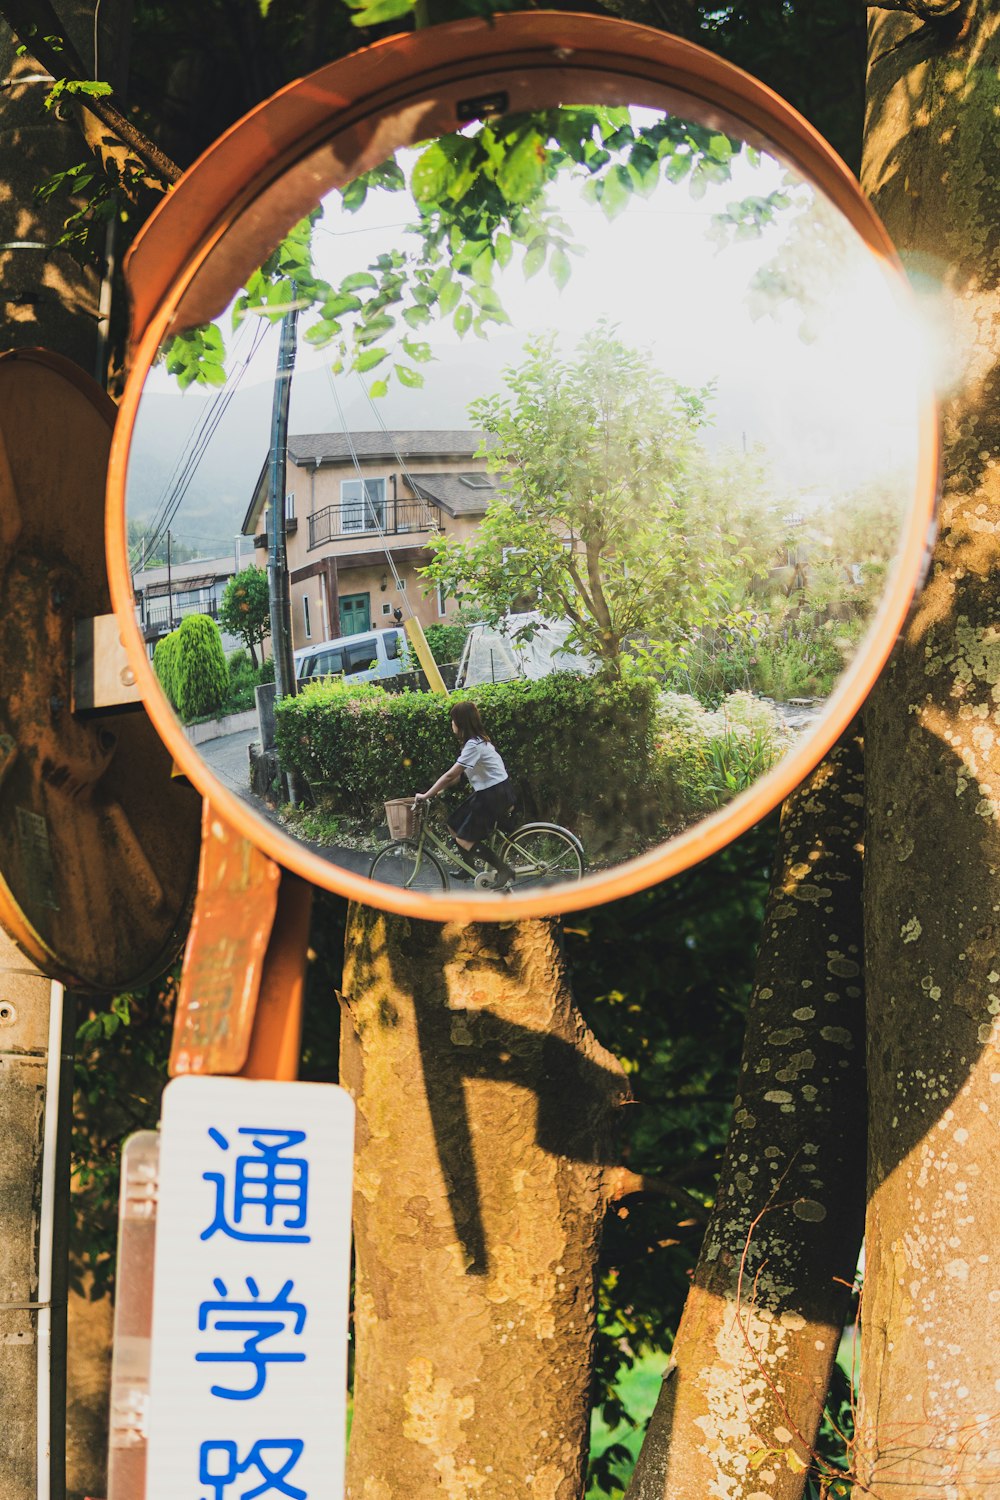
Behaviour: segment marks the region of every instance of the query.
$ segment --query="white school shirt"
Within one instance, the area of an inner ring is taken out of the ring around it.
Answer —
[[[478,738],[469,738],[463,747],[458,757],[457,764],[463,768],[474,791],[481,791],[504,781],[507,777],[507,772],[500,754],[491,742]]]

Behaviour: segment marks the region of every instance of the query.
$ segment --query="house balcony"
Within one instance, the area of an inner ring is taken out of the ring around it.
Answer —
[[[410,534],[431,531],[436,524],[431,508],[422,501],[410,499],[389,499],[382,503],[360,502],[327,506],[308,518],[309,530],[308,551],[332,542],[370,536]]]
[[[268,536],[266,528],[254,536],[254,545],[256,549],[268,550]],[[286,537],[293,535],[297,532],[298,519],[293,516],[286,516],[285,527],[285,531]]]

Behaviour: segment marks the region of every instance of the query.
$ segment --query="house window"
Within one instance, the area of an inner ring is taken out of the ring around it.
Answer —
[[[381,612],[383,616],[387,616],[391,614],[392,605],[388,603],[383,603],[381,607]]]
[[[385,495],[386,483],[384,478],[376,479],[351,479],[341,481],[342,529],[345,533],[385,529]]]
[[[295,520],[295,496],[294,492],[288,492],[285,498],[285,515],[286,521]]]
[[[398,584],[398,591],[405,592],[406,588],[406,579],[399,579]]]
[[[304,631],[306,638],[311,638],[311,629],[309,599],[305,594],[302,600],[303,607]]]

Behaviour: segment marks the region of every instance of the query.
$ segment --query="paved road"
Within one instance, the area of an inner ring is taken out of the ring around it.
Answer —
[[[197,748],[215,776],[230,790],[283,832],[288,833],[275,812],[266,802],[250,792],[248,747],[251,742],[259,740],[259,733],[255,728],[205,742]],[[357,873],[367,875],[372,857],[371,852],[348,847],[323,845],[300,838],[301,844],[327,861]]]

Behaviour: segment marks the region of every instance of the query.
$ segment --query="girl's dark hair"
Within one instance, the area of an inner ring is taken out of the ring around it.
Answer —
[[[458,729],[463,746],[470,739],[478,738],[492,743],[483,725],[477,706],[469,701],[460,701],[451,706],[451,720]]]

